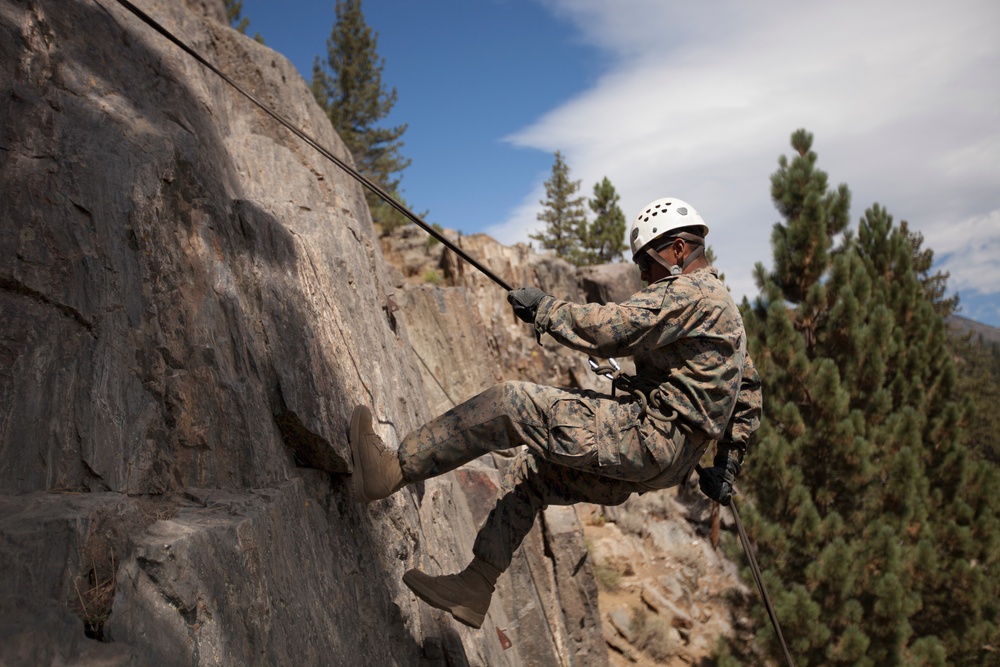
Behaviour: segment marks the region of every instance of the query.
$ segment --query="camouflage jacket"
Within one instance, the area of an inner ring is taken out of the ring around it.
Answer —
[[[564,345],[602,358],[632,356],[640,383],[658,387],[669,408],[676,410],[691,425],[700,429],[710,438],[742,452],[759,425],[761,410],[760,381],[746,349],[746,337],[742,319],[737,307],[713,266],[686,274],[668,277],[643,289],[621,304],[575,304],[547,296],[539,303],[535,326],[537,333],[547,333]]]

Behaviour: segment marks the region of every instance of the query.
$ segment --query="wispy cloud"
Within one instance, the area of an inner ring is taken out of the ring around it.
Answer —
[[[770,263],[769,230],[778,217],[769,199],[769,174],[775,170],[777,155],[789,153],[789,134],[801,126],[813,132],[821,168],[829,172],[832,185],[847,182],[854,196],[853,219],[876,200],[922,233],[952,276],[952,287],[992,294],[1000,292],[1000,65],[1000,5],[992,0],[943,3],[883,1],[825,3],[727,2],[686,6],[654,0],[539,0],[577,27],[580,38],[608,52],[614,63],[595,85],[507,139],[514,144],[551,152],[561,150],[586,195],[594,182],[607,175],[619,190],[627,217],[648,201],[669,194],[689,200],[712,226],[710,240],[736,294],[755,294],[750,276],[754,260]],[[488,231],[507,243],[525,239],[539,209],[537,189],[500,225]]]
[[[949,283],[953,288],[970,290],[983,294],[1000,294],[1000,226],[1000,208],[985,215],[976,215],[960,221],[953,225],[940,225],[932,228],[929,233],[925,232],[925,246],[934,249],[940,268],[950,273]]]

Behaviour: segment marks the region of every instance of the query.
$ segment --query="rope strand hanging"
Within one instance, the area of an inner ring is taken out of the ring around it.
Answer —
[[[146,24],[222,79],[264,112],[345,172],[358,182],[378,196],[398,212],[420,227],[503,289],[509,292],[513,289],[509,284],[468,254],[394,198],[391,194],[339,158],[293,124],[243,88],[192,48],[178,38],[140,9],[127,0],[115,0],[122,6]]]
[[[751,572],[757,586],[769,618],[783,652],[784,657],[789,667],[794,667],[791,655],[782,633],[775,609],[764,585],[763,576],[753,550],[753,546],[745,529],[738,511],[735,499],[731,499],[729,505],[732,512],[738,535],[748,561]],[[703,469],[701,465],[697,464],[695,470],[700,475]]]

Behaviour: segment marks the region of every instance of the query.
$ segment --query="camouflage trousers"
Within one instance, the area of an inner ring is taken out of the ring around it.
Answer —
[[[651,424],[642,417],[641,403],[629,396],[615,398],[587,391],[563,389],[522,382],[509,381],[496,385],[408,434],[400,444],[398,455],[406,481],[415,482],[448,472],[489,452],[523,446],[504,475],[497,504],[478,533],[473,554],[501,570],[506,570],[517,547],[531,529],[538,512],[548,505],[570,505],[581,501],[612,506],[624,502],[630,494],[676,485],[685,480],[709,443],[701,435],[689,436],[672,424]],[[664,467],[654,459],[647,445],[649,438],[666,438],[674,460]]]

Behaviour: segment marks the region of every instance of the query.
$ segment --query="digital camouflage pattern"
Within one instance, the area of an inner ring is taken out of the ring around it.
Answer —
[[[527,447],[517,454],[506,470],[497,503],[478,533],[473,548],[474,556],[502,570],[506,570],[516,549],[530,530],[539,511],[549,505],[570,505],[579,502],[587,502],[605,505],[619,505],[637,490],[634,483],[577,470],[549,462]]]
[[[745,349],[745,336],[740,314],[713,267],[678,276],[672,276],[647,287],[622,304],[573,304],[546,296],[540,301],[535,327],[565,345],[603,358],[633,356],[640,382],[655,389],[661,413],[676,410],[677,419],[653,418],[633,394],[614,397],[587,391],[555,388],[522,382],[504,382],[455,407],[404,437],[398,453],[404,475],[410,483],[445,473],[488,452],[526,445],[507,470],[497,504],[477,536],[474,555],[502,570],[508,568],[513,552],[531,528],[538,511],[547,505],[587,502],[609,505],[622,503],[630,494],[677,485],[686,479],[712,440],[722,439],[725,449],[741,454],[759,423],[761,403],[759,378]]]
[[[699,433],[692,436],[677,428],[654,429],[647,420],[640,420],[641,403],[630,396],[612,397],[588,391],[555,388],[524,382],[509,381],[498,384],[408,434],[400,444],[398,456],[406,481],[413,482],[443,474],[488,452],[526,445],[505,473],[499,501],[477,536],[473,554],[501,570],[506,569],[516,548],[530,529],[539,510],[547,505],[586,502],[610,505],[622,503],[630,494],[676,485],[686,478],[710,442]],[[668,438],[661,448],[673,452],[670,465],[662,467],[649,451],[648,442]]]
[[[612,479],[637,483],[650,483],[661,476],[662,467],[647,447],[650,439],[664,437],[645,420],[640,420],[642,405],[631,396],[612,397],[584,390],[564,389],[524,382],[508,381],[496,385],[408,434],[400,444],[399,457],[405,478],[411,482],[440,475],[489,452],[525,445],[538,456],[557,465]],[[669,440],[662,448],[671,452],[669,463],[673,463],[674,455],[685,442],[685,433],[668,425],[660,428]],[[692,439],[702,445],[704,437]]]
[[[760,381],[746,351],[746,337],[740,312],[713,266],[685,274],[667,277],[638,292],[622,304],[574,304],[546,296],[539,304],[535,327],[538,334],[547,333],[564,345],[602,358],[632,356],[635,363],[637,380],[642,384],[658,387],[665,403],[687,423],[703,432],[710,440],[720,440],[744,449],[759,424],[761,408]],[[670,453],[654,450],[653,454],[661,464]]]

